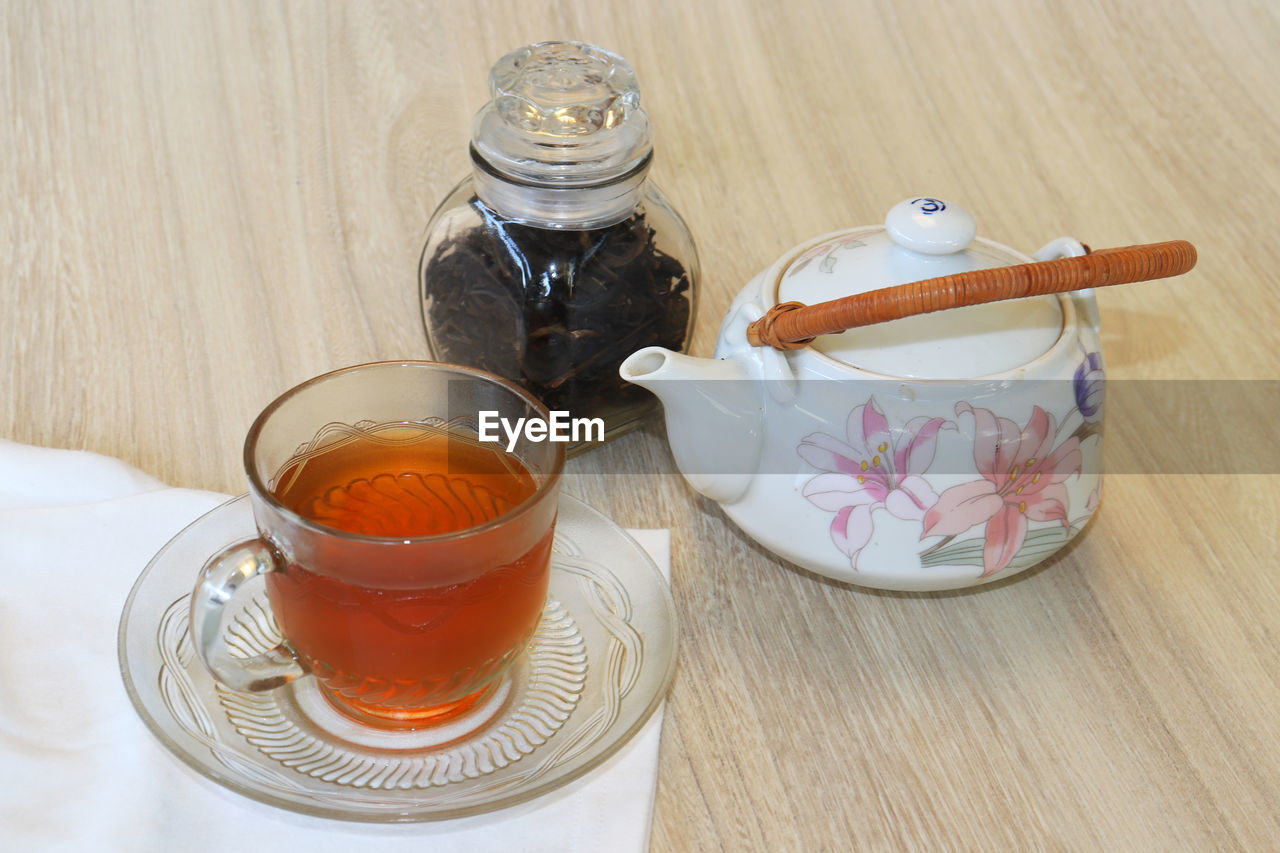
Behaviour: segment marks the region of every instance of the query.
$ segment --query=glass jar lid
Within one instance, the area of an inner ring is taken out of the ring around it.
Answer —
[[[616,181],[647,167],[652,148],[647,115],[640,106],[640,94],[633,68],[624,58],[606,49],[579,42],[543,42],[519,48],[496,61],[489,75],[491,101],[480,110],[473,123],[472,145],[476,156],[495,171],[514,181],[545,186],[587,186]]]

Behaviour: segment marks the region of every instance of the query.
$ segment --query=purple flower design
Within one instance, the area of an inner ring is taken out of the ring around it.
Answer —
[[[1105,391],[1105,376],[1100,352],[1095,351],[1087,354],[1084,360],[1074,373],[1073,386],[1076,404],[1086,422],[1091,423],[1101,420]]]
[[[887,419],[871,397],[867,403],[853,408],[846,423],[847,442],[825,433],[815,433],[805,437],[796,450],[804,460],[824,472],[807,481],[802,494],[817,507],[835,514],[830,530],[835,545],[849,557],[851,566],[856,569],[859,555],[871,539],[874,528],[873,511],[882,508],[901,520],[921,520],[939,497],[922,476],[934,459],[938,431],[956,426],[942,418],[919,417],[909,421],[894,440]]]

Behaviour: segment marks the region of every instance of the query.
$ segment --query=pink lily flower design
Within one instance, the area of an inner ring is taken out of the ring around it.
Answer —
[[[873,511],[882,508],[903,520],[922,520],[926,512],[938,500],[938,495],[921,476],[933,461],[937,434],[942,429],[956,427],[942,418],[919,417],[910,421],[895,442],[886,417],[870,397],[867,403],[854,408],[846,421],[847,442],[823,433],[815,433],[806,437],[796,450],[802,458],[823,472],[807,482],[803,489],[804,496],[817,507],[836,514],[830,528],[832,539],[841,552],[849,556],[851,566],[856,569],[859,554],[871,539],[874,530]]]
[[[963,402],[956,405],[956,415],[969,411],[975,419],[974,459],[982,479],[946,489],[924,516],[924,536],[959,534],[977,525],[986,523],[982,577],[1005,569],[1024,543],[1030,521],[1056,521],[1068,528],[1068,493],[1062,481],[1081,471],[1082,459],[1078,438],[1073,436],[1054,448],[1055,420],[1037,405],[1026,427],[1020,428],[1012,421]]]

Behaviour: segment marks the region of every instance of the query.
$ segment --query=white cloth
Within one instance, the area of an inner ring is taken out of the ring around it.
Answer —
[[[560,791],[514,808],[456,821],[385,826],[320,819],[278,809],[238,796],[195,773],[166,751],[137,716],[123,686],[115,649],[118,623],[129,590],[152,556],[186,524],[228,499],[226,495],[169,487],[114,459],[89,453],[33,447],[0,440],[0,848],[17,851],[227,851],[422,851],[647,850],[656,782],[661,708],[640,733],[605,765]],[[669,530],[630,531],[669,577]]]

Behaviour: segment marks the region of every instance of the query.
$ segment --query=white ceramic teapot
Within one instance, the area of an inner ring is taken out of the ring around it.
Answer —
[[[653,347],[636,351],[619,368],[623,378],[652,390],[664,403],[668,434],[676,462],[693,488],[717,502],[737,525],[770,551],[808,570],[843,581],[884,589],[937,590],[969,586],[1012,575],[1045,560],[1078,534],[1098,507],[1102,481],[1103,370],[1096,303],[1091,290],[974,305],[820,336],[802,348],[784,351],[747,342],[747,327],[776,304],[794,300],[808,304],[934,277],[1033,261],[1011,248],[975,236],[974,218],[952,202],[916,197],[893,206],[882,225],[839,231],[797,246],[752,280],[734,301],[723,323],[713,359],[698,359]],[[1034,253],[1036,262],[1087,254],[1084,245],[1061,237]]]

